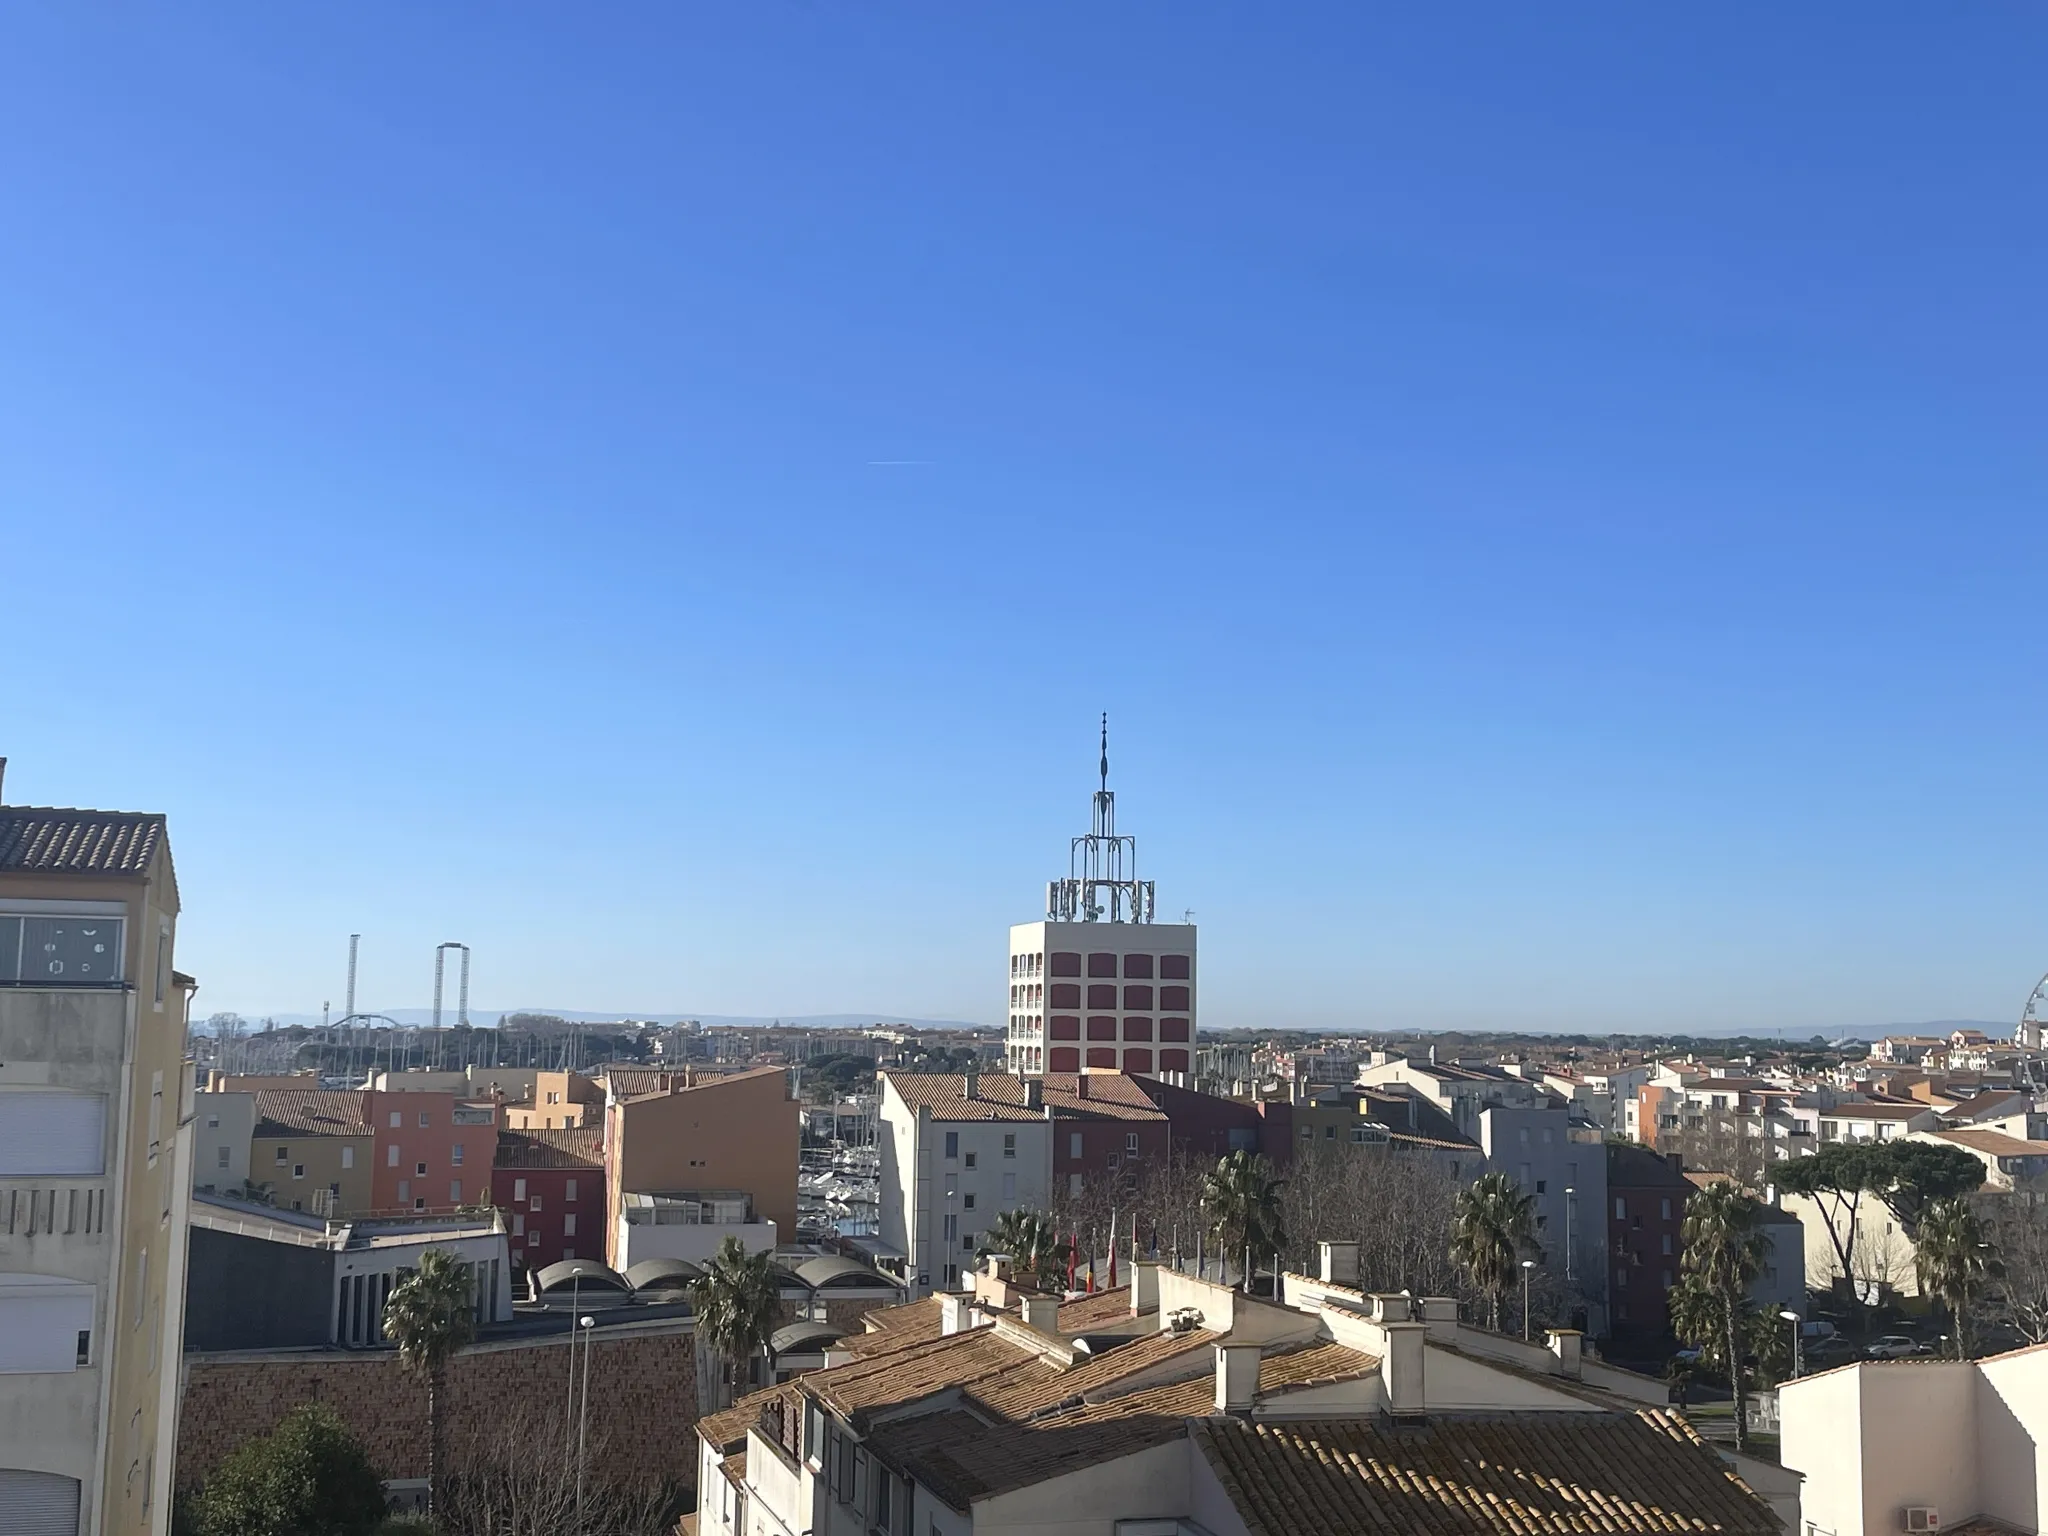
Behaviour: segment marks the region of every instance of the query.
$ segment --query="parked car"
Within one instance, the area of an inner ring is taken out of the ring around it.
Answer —
[[[1799,1330],[1802,1341],[1809,1346],[1834,1338],[1837,1332],[1835,1324],[1829,1321],[1816,1319],[1801,1323]]]
[[[1873,1360],[1898,1359],[1929,1353],[1928,1346],[1903,1334],[1893,1334],[1880,1337],[1869,1345],[1865,1351],[1866,1357]]]

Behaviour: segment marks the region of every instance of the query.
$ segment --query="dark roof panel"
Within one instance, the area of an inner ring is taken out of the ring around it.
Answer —
[[[35,807],[0,807],[0,872],[30,872],[140,876],[145,874],[165,834],[165,818],[160,814]]]

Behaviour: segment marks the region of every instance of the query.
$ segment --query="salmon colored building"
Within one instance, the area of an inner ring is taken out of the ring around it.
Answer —
[[[460,1206],[482,1204],[491,1187],[497,1140],[495,1109],[487,1104],[469,1104],[453,1093],[369,1091],[363,1094],[365,1118],[372,1140],[371,1201],[377,1213],[395,1214],[448,1211]]]

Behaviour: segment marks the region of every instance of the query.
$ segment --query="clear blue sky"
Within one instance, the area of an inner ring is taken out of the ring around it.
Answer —
[[[753,3],[718,6],[14,6],[0,29],[0,733],[8,799],[169,812],[202,1008],[308,1012],[340,996],[347,933],[365,933],[364,1003],[423,1005],[438,940],[474,944],[478,1006],[999,1018],[1007,923],[1033,918],[1088,810],[1097,711],[1110,711],[1119,806],[1167,910],[1199,913],[1209,1025],[1823,1028],[1933,1017],[2013,1017],[2048,960],[2044,236],[2048,23],[2026,6],[1452,7]]]

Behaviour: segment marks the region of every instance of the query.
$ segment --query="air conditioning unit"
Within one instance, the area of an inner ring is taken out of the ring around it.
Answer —
[[[1907,1506],[1904,1510],[1905,1530],[1910,1533],[1933,1533],[1942,1529],[1938,1508],[1931,1506]]]

